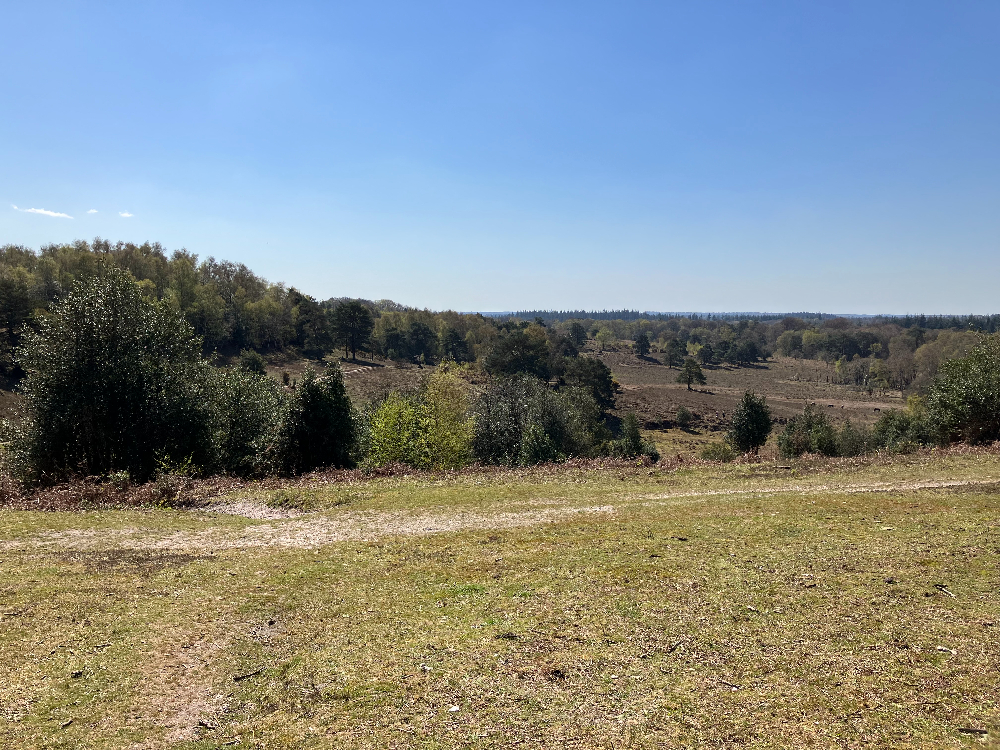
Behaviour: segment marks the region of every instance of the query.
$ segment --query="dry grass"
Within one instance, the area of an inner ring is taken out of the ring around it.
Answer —
[[[991,738],[961,730],[1000,731],[996,684],[1000,661],[1000,494],[1000,456],[988,450],[970,450],[858,461],[807,460],[785,470],[771,464],[684,467],[670,471],[625,465],[440,476],[398,476],[237,488],[225,501],[308,505],[312,512],[287,518],[254,519],[195,510],[0,511],[4,582],[0,590],[0,744],[13,747],[214,747],[233,742],[252,747],[954,747],[990,745]],[[332,530],[382,518],[406,523],[432,516],[477,518],[477,523],[406,531],[383,524],[376,534],[309,547],[280,546],[277,535],[306,523]],[[154,549],[164,538],[187,539],[185,549]],[[69,551],[74,533],[92,539],[89,550]],[[223,539],[272,539],[275,544],[219,544]],[[506,514],[523,516],[523,525],[496,523]]]

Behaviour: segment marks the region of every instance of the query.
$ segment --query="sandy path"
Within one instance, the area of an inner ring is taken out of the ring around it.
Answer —
[[[210,511],[228,513],[264,521],[238,530],[208,525],[202,530],[170,532],[138,527],[115,529],[87,529],[42,533],[34,536],[0,541],[0,550],[43,549],[65,551],[117,549],[204,552],[228,549],[269,547],[312,548],[343,541],[370,541],[391,536],[415,536],[469,530],[484,530],[522,527],[562,521],[578,515],[609,514],[630,506],[656,504],[675,504],[728,496],[795,494],[805,495],[826,493],[855,494],[996,485],[1000,479],[989,477],[976,480],[946,480],[872,483],[848,485],[781,485],[752,488],[693,491],[623,496],[617,505],[573,506],[569,500],[539,500],[523,505],[521,510],[490,511],[459,509],[437,512],[377,511],[295,514],[246,501],[213,506]]]
[[[318,513],[291,519],[258,524],[238,530],[210,527],[203,530],[165,533],[137,527],[118,529],[89,529],[45,533],[24,539],[0,541],[0,550],[33,549],[71,550],[123,549],[202,552],[236,548],[277,547],[311,548],[343,541],[368,541],[389,536],[423,535],[473,529],[500,529],[535,525],[563,520],[576,514],[610,513],[615,510],[611,505],[586,507],[558,507],[520,512],[483,513],[460,510],[437,514],[394,512],[345,513],[334,516]]]

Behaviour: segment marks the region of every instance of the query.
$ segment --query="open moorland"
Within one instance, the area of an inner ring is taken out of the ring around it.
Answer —
[[[0,247],[8,301],[0,326],[0,527],[0,745],[15,747],[800,747],[995,746],[998,727],[1000,512],[1000,335],[1000,317],[864,319],[776,316],[723,320],[710,316],[567,320],[539,315],[508,319],[406,308],[388,300],[314,299],[236,266],[179,252],[97,242],[42,248]]]
[[[0,638],[0,736],[7,747],[790,747],[988,747],[1000,725],[996,678],[1000,667],[1000,456],[993,450],[957,448],[903,457],[659,468],[629,464],[340,480],[305,477],[282,486],[248,483],[193,509],[108,509],[66,512],[0,511],[3,584]]]
[[[591,343],[580,356],[598,358],[608,366],[620,388],[613,412],[620,417],[629,412],[637,413],[645,429],[645,435],[655,443],[663,455],[693,458],[706,443],[721,440],[729,425],[729,417],[745,391],[749,390],[765,396],[778,425],[801,413],[808,403],[822,407],[835,423],[848,419],[858,425],[870,425],[889,409],[905,407],[905,400],[899,391],[873,391],[831,382],[833,366],[823,361],[778,356],[750,366],[705,366],[706,383],[689,389],[677,381],[678,369],[666,366],[655,357],[641,357],[626,349],[619,351],[601,351]],[[376,358],[372,360],[340,361],[348,391],[356,405],[383,397],[392,390],[416,390],[423,379],[434,371],[435,367],[400,364]],[[269,373],[278,379],[284,371],[299,378],[310,364],[302,359],[270,366]],[[677,409],[688,408],[695,418],[689,428],[681,429],[676,424]],[[331,359],[325,365],[331,366],[337,360]]]

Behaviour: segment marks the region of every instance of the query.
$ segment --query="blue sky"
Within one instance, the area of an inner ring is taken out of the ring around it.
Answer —
[[[316,296],[386,298],[433,309],[630,308],[657,310],[817,310],[843,312],[1000,312],[1000,3],[868,2],[270,3],[9,3],[1,7],[5,65],[0,84],[0,241],[32,246],[81,238],[145,241],[237,261]]]

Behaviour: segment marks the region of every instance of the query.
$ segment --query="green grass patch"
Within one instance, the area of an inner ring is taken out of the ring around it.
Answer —
[[[1000,665],[1000,496],[991,481],[1000,475],[995,456],[911,456],[891,462],[800,464],[798,473],[765,465],[729,465],[672,473],[575,471],[514,477],[388,478],[352,486],[311,488],[315,511],[295,518],[261,521],[190,511],[114,511],[79,513],[0,513],[0,712],[0,741],[10,747],[218,747],[231,742],[253,747],[432,747],[913,746],[962,747],[991,741],[961,730],[1000,731],[996,678]],[[355,524],[382,518],[369,537],[297,547],[288,531]],[[423,519],[472,518],[471,525],[421,531]],[[510,519],[532,513],[524,526]]]

